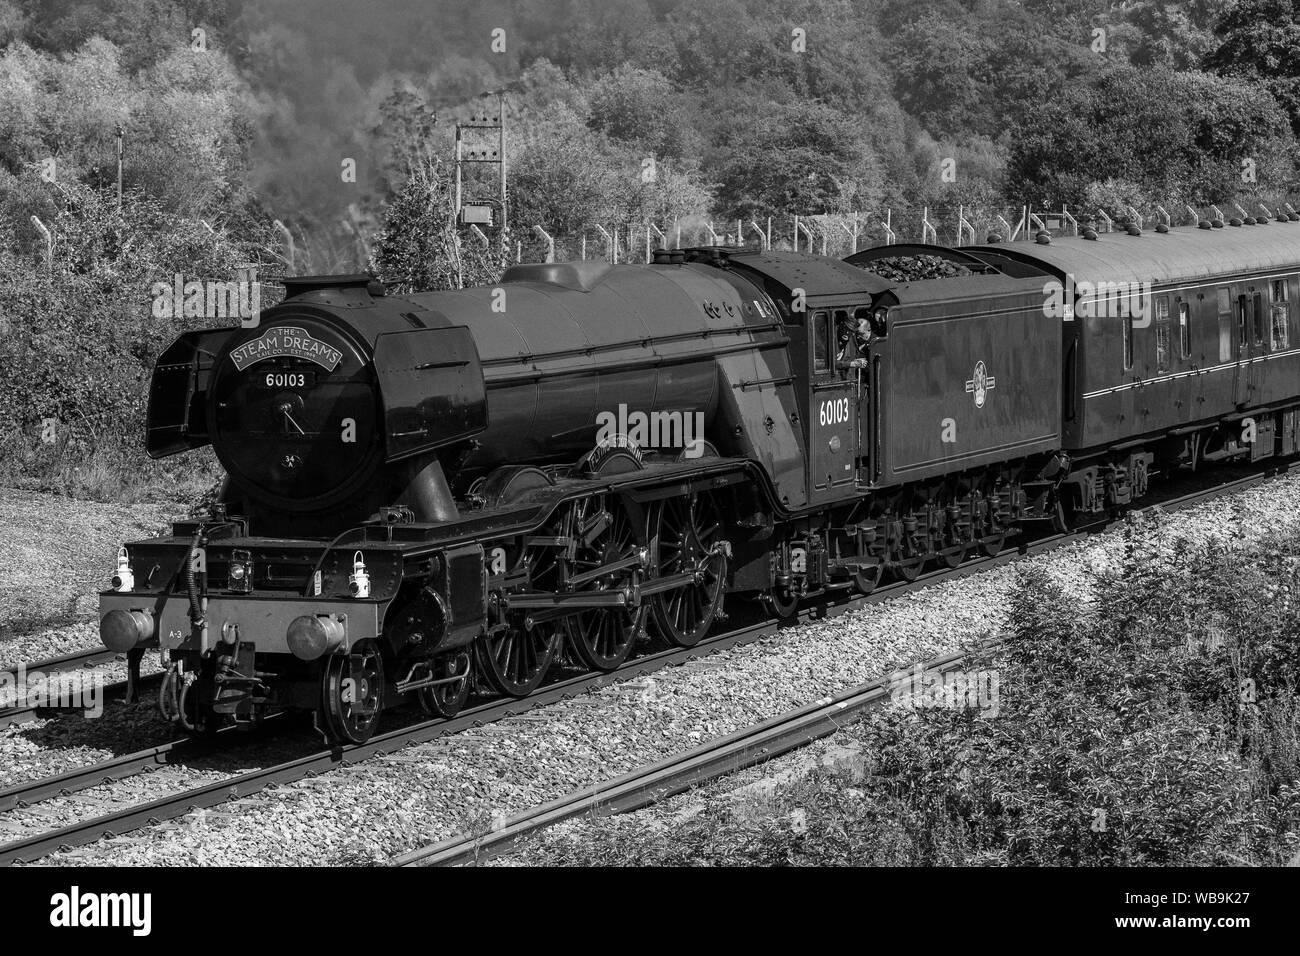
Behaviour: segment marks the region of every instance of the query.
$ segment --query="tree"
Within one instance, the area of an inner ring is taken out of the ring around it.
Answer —
[[[644,150],[648,154],[660,158],[681,156],[693,151],[693,142],[697,137],[684,120],[679,94],[672,83],[660,72],[625,65],[595,80],[589,95],[589,126],[613,139]]]
[[[1240,77],[1260,85],[1271,93],[1287,113],[1293,132],[1300,137],[1300,4],[1293,0],[1235,0],[1216,23],[1214,31],[1220,42],[1218,46],[1205,60],[1208,67],[1223,76]]]
[[[877,157],[864,140],[856,123],[835,110],[818,103],[764,104],[759,101],[741,116],[704,169],[718,184],[719,211],[729,218],[749,218],[762,215],[842,212],[874,204],[882,189],[883,179]]]
[[[1243,81],[1195,73],[1181,74],[1161,68],[1140,70],[1119,65],[1073,88],[1029,117],[1013,135],[1007,192],[1021,201],[1052,204],[1085,202],[1092,184],[1112,180],[1127,182],[1154,201],[1205,203],[1220,202],[1239,193],[1254,194],[1261,189],[1286,190],[1294,180],[1294,164],[1288,155],[1294,142],[1276,102],[1267,93]],[[1245,168],[1253,169],[1256,183],[1242,177]]]

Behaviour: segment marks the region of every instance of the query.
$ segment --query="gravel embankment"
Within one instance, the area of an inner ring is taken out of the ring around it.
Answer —
[[[247,798],[216,813],[49,858],[52,863],[134,864],[334,864],[377,860],[463,832],[688,748],[911,663],[952,650],[1000,628],[1016,578],[1014,565],[939,585],[907,597],[794,628],[754,644],[634,681],[624,682],[503,723],[410,748],[390,756]],[[1195,540],[1233,532],[1252,540],[1300,513],[1300,476],[1291,476],[1171,515],[1164,535]],[[1123,537],[1113,532],[1030,560],[1075,593],[1086,593],[1089,569],[1109,565],[1122,555]],[[47,803],[47,812],[79,815],[74,800]]]
[[[0,609],[0,664],[12,664],[54,656],[97,643],[97,636],[84,641],[84,630],[68,626],[93,619],[97,604],[97,592],[105,587],[115,568],[117,551],[122,542],[166,532],[172,520],[185,513],[182,505],[145,504],[117,505],[83,501],[37,492],[0,488]]]
[[[567,820],[550,827],[511,852],[486,861],[481,865],[514,867],[542,865],[563,865],[576,846],[590,845],[596,827],[627,840],[645,839],[646,835],[668,831],[708,812],[739,822],[757,824],[786,812],[792,816],[803,811],[782,806],[782,793],[816,773],[832,774],[841,779],[854,797],[865,797],[865,792],[851,788],[866,778],[867,760],[852,735],[842,731],[769,761],[728,775],[638,811],[593,821],[587,818]]]

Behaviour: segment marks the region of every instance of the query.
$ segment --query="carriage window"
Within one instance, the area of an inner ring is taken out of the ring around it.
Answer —
[[[1251,299],[1251,314],[1253,338],[1253,344],[1257,346],[1263,346],[1265,341],[1265,319],[1263,305],[1262,294],[1256,292]]]
[[[1230,292],[1226,289],[1218,289],[1219,351],[1219,361],[1229,361],[1233,357],[1232,336],[1232,324]]]
[[[1162,296],[1156,303],[1156,336],[1157,370],[1162,373],[1168,371],[1170,362],[1171,328],[1168,298]]]
[[[813,338],[814,372],[824,372],[829,370],[831,365],[830,358],[830,342],[831,332],[828,312],[819,311],[814,313],[811,333]]]
[[[1191,352],[1190,320],[1188,303],[1180,301],[1178,305],[1179,323],[1180,356],[1184,359],[1190,358]]]
[[[1236,343],[1238,358],[1245,353],[1249,328],[1247,319],[1248,301],[1245,294],[1237,297],[1237,339]]]
[[[1277,280],[1272,283],[1272,299],[1270,328],[1271,346],[1273,350],[1285,349],[1289,347],[1289,304],[1287,296],[1287,280]]]
[[[1132,369],[1134,360],[1133,353],[1133,320],[1130,314],[1122,316],[1123,328],[1123,358],[1124,370]]]

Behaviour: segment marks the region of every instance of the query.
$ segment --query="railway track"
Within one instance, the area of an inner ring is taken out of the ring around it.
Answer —
[[[71,653],[29,663],[10,665],[0,668],[0,684],[18,685],[20,678],[39,673],[46,675],[79,669],[114,660],[118,654],[101,647]],[[36,719],[41,712],[50,708],[19,705],[0,708],[0,728]],[[127,691],[125,681],[105,686],[105,693],[121,697]]]
[[[71,653],[56,657],[29,663],[25,663],[0,667],[0,675],[16,680],[21,669],[29,673],[39,671],[47,673],[63,671],[91,665],[114,659],[117,653],[101,647]]]
[[[4,670],[16,680],[22,666],[28,676],[38,672],[49,674],[111,661],[120,656],[117,652],[102,649],[98,651],[87,651],[56,658],[51,661],[69,661],[65,666],[55,668],[43,667],[47,662],[38,662],[27,665],[15,665]],[[10,726],[29,722],[54,713],[68,712],[68,708],[62,708],[57,706],[25,704],[0,708],[0,729]],[[117,681],[103,685],[104,702],[125,700],[128,693],[128,681]],[[161,672],[142,676],[139,683],[139,692],[144,695],[161,681]]]
[[[712,780],[773,759],[837,731],[852,716],[890,701],[896,676],[891,674],[755,725],[508,818],[496,829],[487,833],[463,835],[395,857],[390,863],[397,866],[446,866],[473,865],[510,852],[547,827],[577,817],[626,813],[639,810]],[[965,651],[944,655],[921,666],[922,674],[939,674],[959,668],[968,657]]]
[[[784,626],[836,616],[858,608],[896,598],[936,584],[995,568],[1027,555],[1042,553],[1114,527],[1114,522],[1103,522],[1065,534],[1057,534],[1003,550],[998,556],[971,559],[957,568],[931,571],[911,582],[899,581],[879,587],[869,595],[836,602],[828,597],[810,604],[791,620],[768,618],[707,638],[693,648],[665,650],[640,657],[611,673],[584,673],[558,679],[525,698],[488,701],[466,710],[455,718],[420,721],[376,735],[365,744],[317,750],[268,767],[235,774],[227,778],[0,845],[0,866],[31,862],[55,851],[80,846],[176,818],[256,793],[270,786],[289,783],[555,703],[615,682],[620,682],[766,637]],[[202,750],[197,741],[176,741],[48,778],[26,782],[0,792],[0,813],[118,781],[167,764],[176,765],[181,757]],[[1176,510],[1241,490],[1300,467],[1300,461],[1287,467],[1274,468],[1133,510]],[[778,754],[763,744],[754,753],[768,752],[768,758]],[[229,729],[219,734],[217,743],[238,732]],[[665,765],[659,772],[670,775],[672,769]],[[794,731],[792,741],[805,731]]]

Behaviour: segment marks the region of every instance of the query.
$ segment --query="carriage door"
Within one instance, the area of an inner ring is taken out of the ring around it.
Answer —
[[[1247,295],[1239,295],[1236,299],[1235,317],[1236,321],[1236,349],[1234,373],[1233,400],[1238,407],[1246,406],[1250,397],[1250,364],[1251,350],[1250,345],[1251,325],[1249,313],[1250,307]]]
[[[812,487],[817,491],[826,492],[838,486],[853,483],[858,453],[858,391],[856,379],[837,367],[839,363],[840,344],[837,334],[837,325],[849,326],[849,314],[847,309],[813,311],[810,332],[812,360],[810,416],[811,449],[810,462]]]

